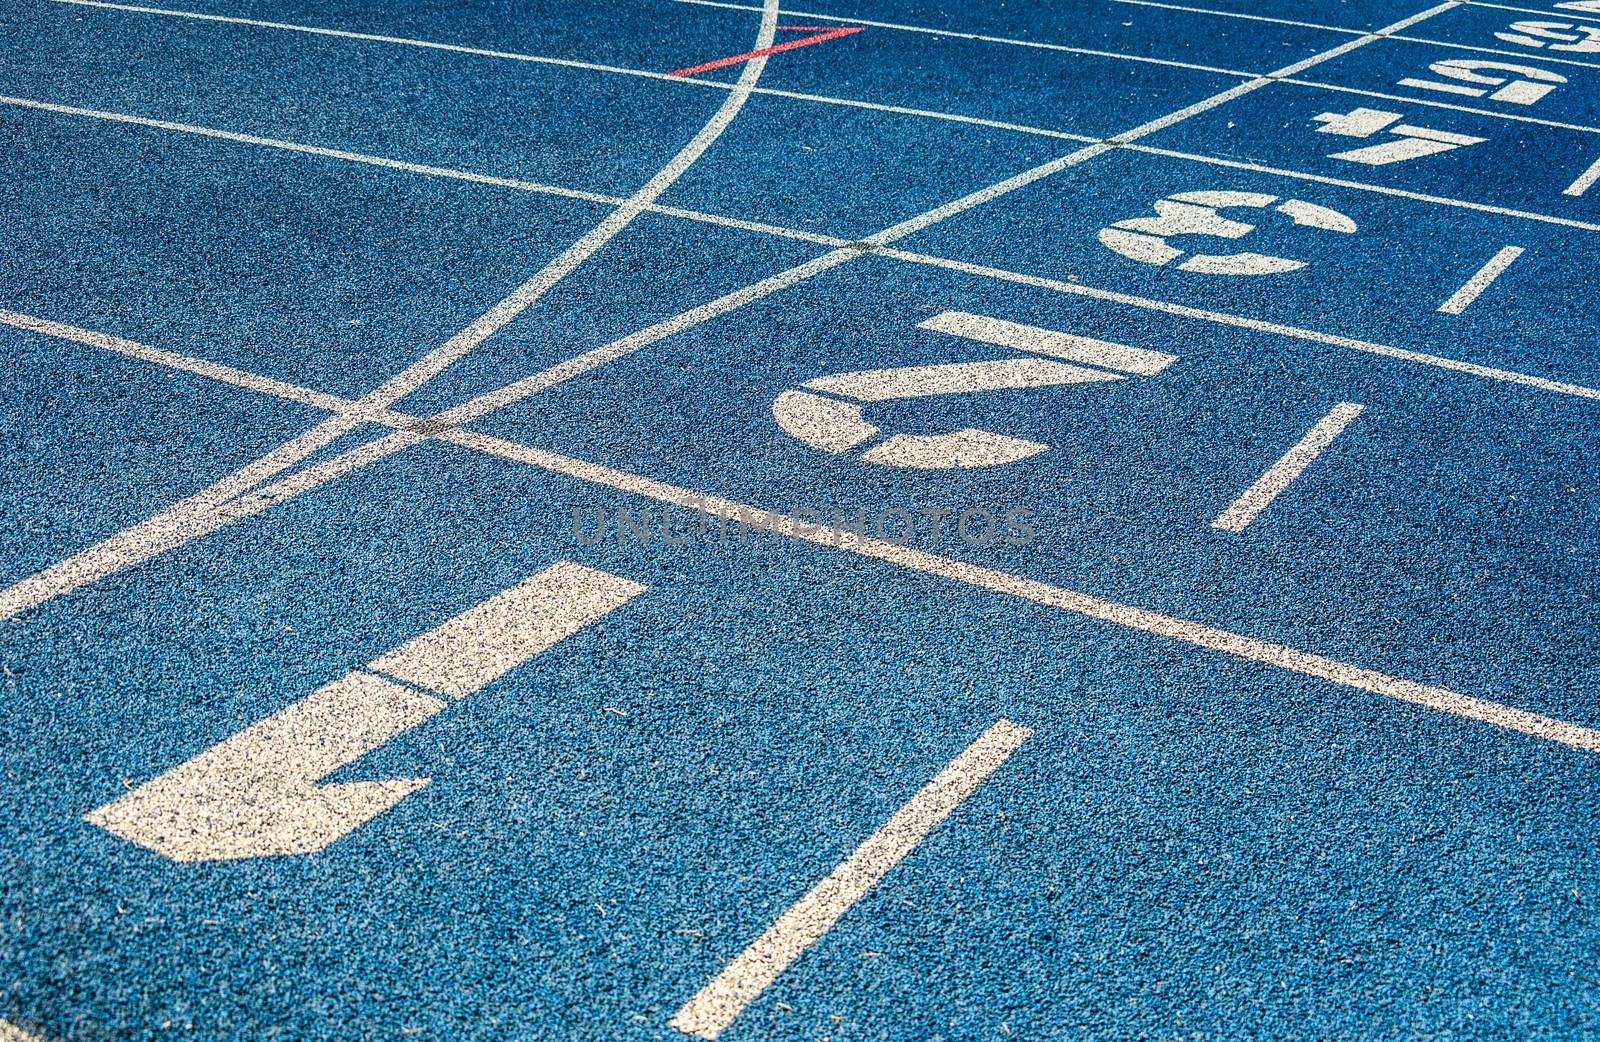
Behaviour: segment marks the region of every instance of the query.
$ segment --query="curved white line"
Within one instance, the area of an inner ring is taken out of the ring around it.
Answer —
[[[653,177],[589,231],[493,307],[444,344],[420,358],[345,409],[197,493],[100,542],[0,590],[0,619],[5,619],[205,535],[243,516],[235,500],[356,428],[370,411],[385,409],[421,387],[518,316],[628,226],[686,172],[724,132],[747,102],[765,68],[766,55],[746,62],[733,89],[699,131]],[[775,36],[779,0],[765,0],[753,51],[770,47]]]

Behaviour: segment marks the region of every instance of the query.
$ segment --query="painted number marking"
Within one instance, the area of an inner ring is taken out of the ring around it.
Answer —
[[[1600,27],[1566,22],[1525,20],[1512,23],[1507,31],[1493,34],[1500,40],[1533,48],[1546,48],[1553,51],[1583,53],[1600,53]]]
[[[1199,235],[1238,240],[1256,229],[1255,225],[1223,217],[1219,211],[1230,208],[1273,209],[1301,226],[1344,234],[1356,232],[1356,225],[1349,217],[1331,209],[1291,198],[1278,203],[1278,197],[1266,194],[1230,191],[1186,191],[1153,203],[1157,216],[1121,220],[1098,233],[1099,242],[1126,258],[1161,267],[1183,256],[1184,251],[1171,245],[1167,238],[1179,235]],[[1282,274],[1306,267],[1306,261],[1250,252],[1226,254],[1195,254],[1176,266],[1181,271],[1220,275],[1251,275]]]
[[[1125,380],[1129,375],[1154,376],[1176,360],[1177,356],[957,311],[945,311],[919,324],[919,328],[1006,347],[1051,358],[1013,358],[849,372],[818,378],[778,395],[771,407],[775,421],[789,434],[819,451],[837,454],[855,449],[883,433],[865,419],[865,404],[945,395]],[[960,431],[931,435],[895,434],[863,451],[861,461],[884,466],[933,469],[973,468],[1014,463],[1047,450],[1044,444],[968,427]]]
[[[1330,154],[1332,158],[1375,166],[1386,165],[1450,151],[1461,147],[1483,143],[1487,139],[1403,124],[1393,125],[1403,118],[1401,114],[1366,108],[1357,108],[1348,113],[1323,113],[1313,118],[1322,124],[1316,132],[1358,138],[1368,138],[1384,130],[1394,138],[1361,148]]]
[[[1470,59],[1448,59],[1429,65],[1429,71],[1452,82],[1405,78],[1397,82],[1402,86],[1477,98],[1487,96],[1489,100],[1527,106],[1543,98],[1558,85],[1568,82],[1566,77],[1540,68],[1501,62]]]
[[[320,780],[443,710],[448,700],[463,698],[628,602],[647,589],[638,583],[570,562],[560,562],[463,612],[442,625],[316,691],[88,814],[87,821],[177,862],[212,861],[308,853],[323,849],[426,785],[428,777],[321,784]]]

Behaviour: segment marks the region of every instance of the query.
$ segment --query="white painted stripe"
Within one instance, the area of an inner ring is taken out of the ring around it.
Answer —
[[[558,562],[374,661],[367,670],[355,670],[89,813],[87,821],[178,862],[211,861],[308,853],[326,848],[427,784],[427,777],[324,784],[320,780],[440,712],[448,699],[462,699],[626,603],[646,589],[638,583],[569,562]]]
[[[1293,446],[1211,523],[1211,527],[1239,534],[1294,481],[1298,478],[1364,408],[1359,404],[1344,402],[1337,405],[1311,428],[1302,439]]]
[[[46,1042],[45,1036],[27,1030],[8,1020],[0,1019],[0,1042]]]
[[[1178,358],[1174,355],[960,311],[946,310],[918,324],[921,328],[1033,353],[1040,353],[1085,364],[1110,368],[1145,376],[1157,375]]]
[[[796,902],[679,1010],[670,1023],[679,1031],[708,1040],[715,1039],[802,954],[824,936],[829,929],[978,788],[1033,731],[1003,718],[981,735],[824,878]]]
[[[1117,2],[1131,5],[1245,20],[1315,29],[1349,35],[1365,35],[1367,31],[1318,23],[1300,21],[1229,11],[1159,2],[1152,0],[1115,0]]]
[[[1459,315],[1483,293],[1485,289],[1509,267],[1524,251],[1521,246],[1505,246],[1488,261],[1461,287],[1437,309],[1441,313]]]
[[[0,103],[186,133],[421,174],[468,181],[619,206],[626,200],[602,194],[428,165],[173,122],[0,95]],[[1134,144],[1132,150],[1215,166],[1245,169],[1396,197],[1590,230],[1600,230],[1600,225],[1582,221],[1274,167]],[[987,127],[1054,139],[1096,144],[1098,140],[1084,135],[934,111],[757,87],[753,93],[823,104],[858,108]],[[1586,133],[1600,133],[1600,127],[1564,123],[1298,79],[1275,77],[1279,81],[1306,87],[1423,104],[1507,120],[1527,122]],[[653,204],[647,210],[704,222],[839,246],[844,240],[757,222],[744,221]],[[732,84],[679,78],[678,82],[701,82],[724,89],[732,89]],[[85,0],[55,0],[59,2],[81,2]]]
[[[901,23],[887,22],[815,12],[799,11],[786,7],[784,12],[787,17],[812,19],[922,34],[938,37],[982,42],[1130,61],[1248,78],[1256,74],[1223,68],[1149,57],[1128,53],[1097,50],[1039,41],[962,32]],[[714,0],[674,0],[679,3],[743,11],[760,10],[754,6]]]
[[[1327,333],[1219,312],[1167,303],[1146,298],[1033,275],[1024,275],[984,264],[973,264],[912,251],[882,248],[877,255],[912,264],[923,264],[1047,290],[1127,304],[1144,309],[1245,328],[1338,347],[1343,347],[1470,375],[1533,387],[1546,391],[1594,399],[1600,392],[1583,386],[1445,357]],[[267,147],[275,147],[356,162],[444,178],[455,178],[527,192],[542,192],[611,205],[621,205],[621,198],[524,181],[468,173],[350,152],[341,152],[267,138],[254,138],[248,134],[239,134],[125,115],[0,96],[0,104],[11,104],[84,117],[100,118],[219,138]],[[615,357],[622,357],[635,339],[625,339],[602,347],[593,355],[582,355],[518,382],[460,407],[454,423],[460,423],[558,383]],[[839,248],[851,244],[841,238],[753,221],[746,221],[670,206],[655,205],[651,211],[679,218],[770,235]],[[1424,195],[1333,178],[1325,178],[1248,163],[1237,163],[1136,144],[1129,149],[1226,166],[1242,166],[1247,169],[1305,179],[1406,197],[1421,198],[1422,202],[1437,202],[1481,210],[1486,206]],[[634,338],[645,339],[658,335],[671,335],[662,326],[636,332]],[[1567,222],[1538,214],[1523,214],[1518,211],[1507,211],[1508,216],[1529,216],[1546,221]],[[718,307],[738,306],[738,301],[726,298],[713,304]],[[1569,222],[1590,230],[1600,230],[1600,226]],[[192,360],[197,366],[214,364]],[[158,351],[153,347],[144,347],[144,351]],[[47,322],[42,319],[29,319],[33,322]],[[321,394],[308,390],[305,394]]]
[[[465,181],[616,206],[622,206],[627,200],[604,194],[391,159],[383,157],[112,112],[81,108],[0,95],[2,104],[207,137],[418,174]],[[1131,143],[1125,147],[1138,152],[1226,168],[1243,169],[1407,199],[1600,232],[1600,225],[1581,221],[1285,169]],[[841,247],[850,240],[759,222],[747,221],[652,203],[646,210],[710,224]],[[1022,126],[972,120],[924,110],[906,110],[810,95],[773,91],[765,92],[820,102],[886,110],[960,122],[974,122],[995,128],[1100,146],[1104,145],[1084,136]]]
[[[905,568],[1210,650],[1417,706],[1470,719],[1589,752],[1600,752],[1600,729],[1575,724],[1439,687],[1422,684],[1230,631],[965,562],[831,528],[819,527],[804,519],[761,510],[753,506],[664,483],[657,480],[462,429],[450,429],[435,435],[443,440],[582,480],[720,517],[767,517],[771,530],[788,537],[877,559]]]
[[[1566,188],[1562,194],[1575,197],[1581,197],[1600,177],[1600,158],[1598,158]]]
[[[0,323],[116,353],[233,385],[335,412],[345,411],[351,405],[346,399],[216,363],[152,347],[121,338],[43,319],[10,310],[0,309]]]
[[[128,12],[189,19],[437,50],[477,56],[672,81],[726,87],[731,85],[722,82],[691,77],[675,77],[667,73],[575,60],[482,48],[411,38],[358,32],[298,24],[217,15],[192,11],[106,2],[102,0],[53,0],[53,2]],[[1244,77],[1255,74],[1222,68],[1118,52],[1096,50],[1010,38],[986,36],[789,10],[783,11],[787,17],[808,18],[927,34],[937,36],[1018,46]],[[754,12],[762,12],[763,6],[710,2],[706,0],[677,0],[684,3]]]
[[[369,663],[368,669],[456,699],[463,698],[645,592],[645,585],[571,562],[560,562],[458,615],[442,625]]]
[[[1416,705],[1477,720],[1588,751],[1600,752],[1600,731],[1437,687],[1424,685],[1239,634],[1014,575],[829,528],[645,477],[459,428],[430,424],[422,418],[387,410],[376,415],[393,427],[427,429],[430,437],[584,481],[720,517],[769,517],[771,529],[789,537],[860,554],[911,569],[1161,636]],[[426,437],[400,429],[373,446],[395,439],[403,446],[418,444]],[[1589,398],[1600,399],[1600,389],[1573,388]],[[1161,305],[1162,310],[1193,311],[1176,305]],[[374,460],[390,453],[373,453]]]
[[[683,77],[655,71],[516,52],[501,51],[409,38],[362,33],[290,23],[273,22],[94,0],[53,0],[62,3],[121,11],[200,20],[456,52],[470,55],[548,65],[725,90],[735,89],[732,83],[698,77]],[[929,118],[1091,143],[1095,137],[957,114],[757,86],[755,94]],[[990,42],[1057,50],[1253,78],[1259,73],[1201,66],[1123,53],[1088,50],[1000,37],[988,37],[889,23],[870,23],[823,15],[801,15],[845,23],[862,24]],[[1600,128],[1313,81],[1283,79],[1296,85],[1399,101],[1406,101],[1499,119],[1600,134]],[[1232,17],[1320,28],[1359,36],[1363,31],[1327,27],[1257,16],[1228,14]],[[677,1],[744,11],[762,11],[760,6],[696,0]],[[1222,13],[1162,4],[1143,5],[1209,13]],[[1129,4],[1140,0],[1119,0]]]
[[[349,162],[421,175],[477,183],[519,191],[562,197],[609,206],[621,206],[627,201],[621,197],[528,181],[403,161],[367,154],[308,145],[295,142],[125,114],[42,102],[36,100],[0,95],[0,104],[193,135]],[[844,246],[848,240],[806,231],[657,204],[648,207],[648,211],[689,220],[830,246]],[[1070,136],[1069,140],[1089,140]]]

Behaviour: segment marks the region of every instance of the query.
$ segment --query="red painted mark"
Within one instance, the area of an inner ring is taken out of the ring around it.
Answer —
[[[676,77],[684,77],[732,65],[744,63],[752,59],[831,40],[862,31],[866,27],[854,26],[789,26],[777,28],[781,31],[805,31],[815,33],[810,36],[673,71],[669,75]]]

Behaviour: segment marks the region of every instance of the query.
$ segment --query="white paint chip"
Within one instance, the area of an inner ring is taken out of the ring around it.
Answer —
[[[676,1030],[708,1040],[715,1039],[767,988],[972,793],[1033,732],[1029,728],[1001,719],[972,743],[826,877],[803,896],[678,1011],[670,1023]]]

